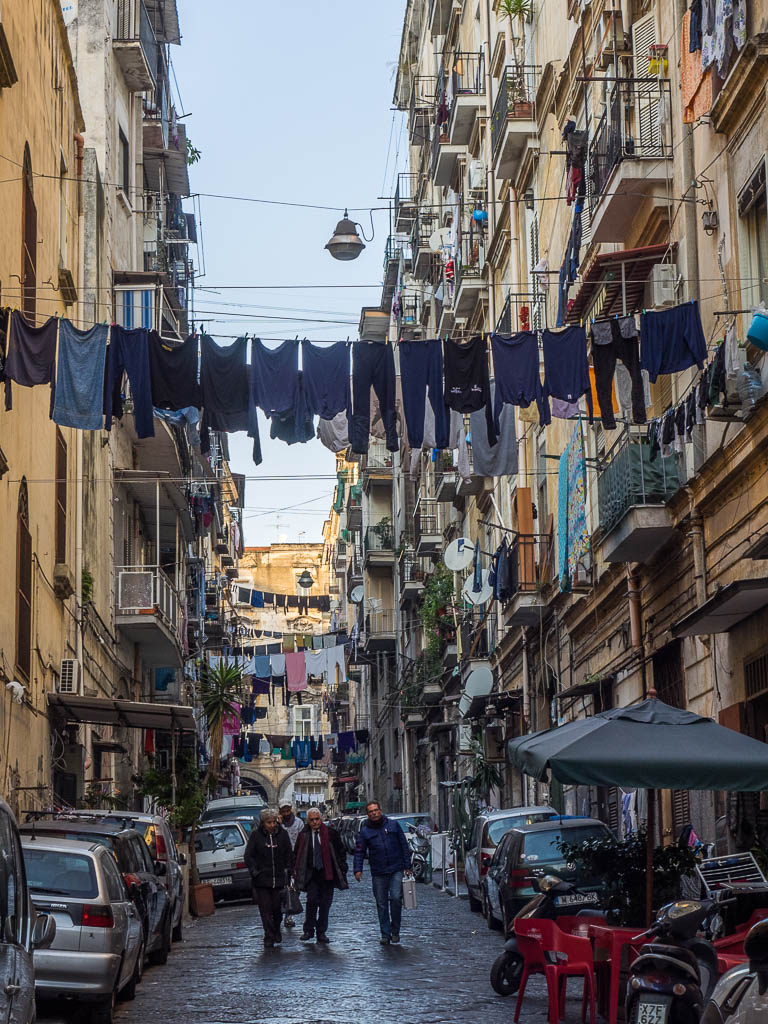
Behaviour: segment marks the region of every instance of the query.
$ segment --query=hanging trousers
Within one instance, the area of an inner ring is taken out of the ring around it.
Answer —
[[[139,439],[154,436],[154,426],[148,341],[148,332],[145,328],[127,329],[115,324],[111,330],[111,336],[107,354],[107,377],[105,391],[105,429],[111,429],[112,415],[122,418],[121,384],[123,373],[126,372],[130,383],[136,432]]]
[[[359,342],[354,347],[352,386],[353,394],[350,424],[350,442],[353,451],[358,454],[368,454],[370,423],[370,391],[372,386],[380,404],[382,420],[386,434],[386,446],[389,451],[398,451],[399,447],[396,426],[395,404],[396,388],[393,350],[389,344],[374,342]]]
[[[422,447],[424,436],[425,408],[425,397],[429,399],[435,418],[435,446],[441,449],[448,448],[448,420],[443,395],[443,371],[442,346],[439,340],[422,341],[400,341],[399,348],[404,411],[410,448],[417,449]]]
[[[622,362],[630,375],[632,415],[634,423],[641,424],[646,423],[646,414],[644,388],[640,364],[639,346],[637,337],[622,337],[617,321],[612,321],[612,340],[610,344],[592,344],[592,351],[596,390],[603,426],[607,429],[614,429],[616,425],[613,409],[612,386],[617,360]]]

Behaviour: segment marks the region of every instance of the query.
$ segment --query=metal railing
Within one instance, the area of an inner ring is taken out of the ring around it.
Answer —
[[[426,214],[421,214],[417,211],[413,224],[410,237],[411,251],[414,264],[418,259],[421,250],[426,250],[431,253],[429,242],[438,225],[434,214],[430,213]]]
[[[495,650],[497,641],[497,621],[493,610],[486,616],[485,610],[475,609],[463,615],[460,625],[463,658],[484,659],[490,657]]]
[[[386,265],[391,262],[399,262],[402,257],[404,262],[409,263],[411,259],[412,251],[410,238],[399,235],[390,235],[387,240],[385,247],[384,264]]]
[[[463,278],[477,278],[482,275],[485,264],[484,244],[481,235],[477,232],[471,231],[462,235],[459,247],[458,258],[455,262],[455,287],[458,289],[460,283]]]
[[[411,90],[409,109],[409,138],[412,143],[418,144],[427,138],[430,120],[432,115],[436,82],[435,76],[416,76]]]
[[[392,609],[373,609],[366,612],[365,617],[365,632],[368,637],[382,634],[394,633],[396,629],[396,612]]]
[[[419,325],[421,320],[421,315],[422,303],[420,295],[416,293],[409,293],[401,296],[399,301],[398,320],[398,325],[399,329],[406,328],[412,328]]]
[[[506,336],[522,330],[546,328],[548,323],[545,297],[543,293],[539,291],[519,293],[508,293],[503,305],[495,327],[495,332]]]
[[[513,539],[510,545],[510,566],[511,578],[510,583],[513,596],[519,593],[534,593],[541,589],[540,568],[547,538],[536,535],[518,534]]]
[[[117,566],[116,571],[116,612],[121,615],[146,614],[150,612],[157,613],[176,634],[180,634],[181,624],[179,596],[172,582],[163,570],[153,566]]]
[[[494,158],[502,141],[507,120],[532,120],[535,116],[535,99],[540,73],[539,67],[528,65],[506,67],[499,84],[499,90],[492,110],[491,125],[492,150]]]
[[[386,522],[374,526],[370,526],[366,529],[364,541],[364,550],[366,554],[370,552],[383,552],[392,553],[394,549],[393,544],[393,534],[391,525]]]
[[[458,51],[453,54],[449,65],[441,67],[437,80],[435,91],[435,100],[437,123],[444,128],[450,120],[453,104],[458,96],[481,96],[484,92],[484,54]]]
[[[157,83],[158,42],[143,0],[118,0],[115,36],[115,42],[125,43],[136,42],[140,43],[153,80]]]
[[[439,535],[438,502],[433,499],[423,499],[419,498],[414,515],[414,522],[416,540],[425,535]]]
[[[676,457],[672,455],[663,458],[659,453],[652,462],[650,445],[645,438],[631,434],[626,426],[618,439],[607,453],[598,474],[598,502],[600,529],[606,535],[621,519],[631,507],[641,505],[656,505],[666,503],[682,484]]]
[[[405,552],[401,557],[399,563],[399,569],[401,585],[406,583],[421,584],[425,583],[426,571],[421,560],[412,552]]]
[[[594,211],[602,196],[612,172],[622,160],[639,158],[660,159],[672,156],[672,146],[668,120],[663,118],[663,111],[671,110],[671,88],[669,80],[656,78],[620,80],[614,85],[589,147],[589,192],[590,212]]]
[[[413,208],[415,203],[418,185],[418,173],[402,172],[398,174],[394,198],[394,216],[396,220],[402,212],[403,207]]]
[[[366,458],[365,467],[365,471],[372,470],[392,470],[394,462],[394,453],[388,450],[384,441],[378,439],[370,442]]]

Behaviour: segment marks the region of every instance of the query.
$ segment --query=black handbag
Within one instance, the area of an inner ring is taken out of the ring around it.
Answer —
[[[281,897],[281,908],[283,913],[288,916],[293,916],[300,915],[303,911],[303,909],[298,892],[293,885],[289,885],[282,890]]]

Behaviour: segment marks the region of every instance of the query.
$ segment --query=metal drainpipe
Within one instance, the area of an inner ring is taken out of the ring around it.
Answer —
[[[523,704],[523,727],[524,733],[531,731],[531,707],[527,632],[526,628],[521,628],[522,646]],[[529,805],[529,777],[523,773],[521,780],[523,796],[525,805]]]
[[[485,153],[489,214],[489,238],[494,235],[497,221],[495,179],[492,166],[491,124],[492,112],[491,35],[490,27],[491,19],[490,0],[485,0],[484,10],[485,16],[484,32],[486,49],[485,72],[486,83],[485,90],[485,115],[486,119],[485,146]],[[496,320],[495,307],[495,281],[491,278],[489,292],[489,319],[491,330],[495,325]]]
[[[642,606],[641,583],[639,575],[627,566],[627,578],[630,620],[632,646],[639,652],[640,660],[643,698],[647,697],[647,684],[646,671],[645,648],[642,624]]]
[[[689,534],[692,543],[694,566],[694,578],[697,603],[701,606],[707,599],[706,557],[703,516],[697,511],[691,512]]]
[[[694,174],[695,157],[692,125],[682,125],[683,135],[680,146],[682,163],[683,196],[687,195],[688,189],[692,190],[692,196],[683,203],[685,243],[685,263],[687,290],[687,299],[691,300],[699,298],[699,270],[698,245],[697,204],[692,201],[695,197]],[[688,8],[687,0],[677,0],[677,25],[680,26]],[[675,37],[679,49],[680,34],[676,28]]]

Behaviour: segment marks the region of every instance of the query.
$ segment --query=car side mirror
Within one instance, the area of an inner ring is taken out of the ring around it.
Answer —
[[[53,915],[38,912],[35,921],[32,932],[32,948],[35,950],[49,948],[53,943],[56,933],[56,924]]]
[[[762,996],[768,988],[768,920],[764,920],[755,924],[748,933],[744,943],[744,952],[748,959],[750,972],[755,972],[758,980],[758,992]]]
[[[168,872],[168,867],[166,863],[158,860],[154,862],[154,872],[156,876],[161,877],[166,876]]]

